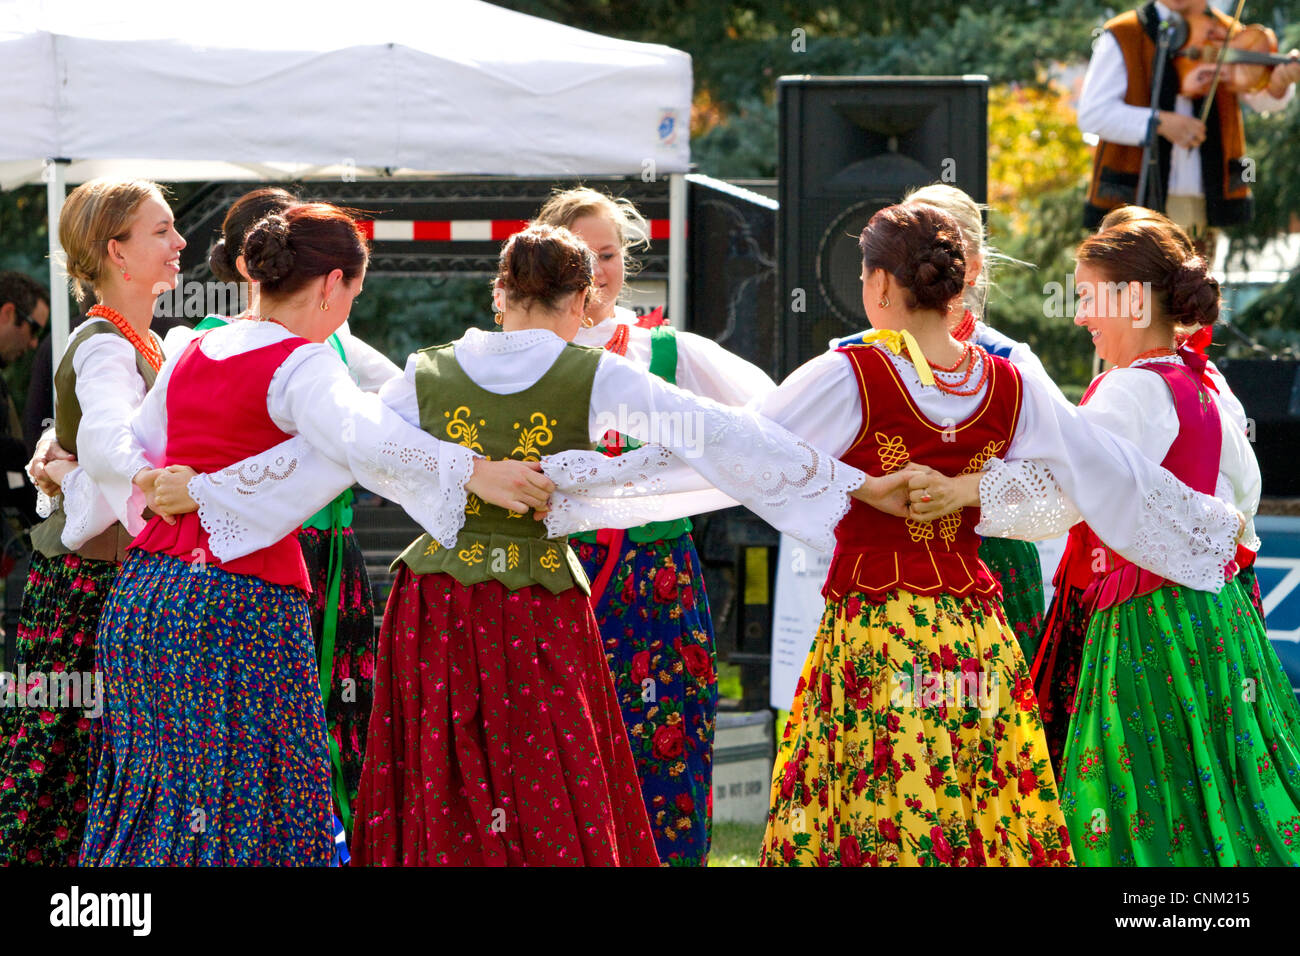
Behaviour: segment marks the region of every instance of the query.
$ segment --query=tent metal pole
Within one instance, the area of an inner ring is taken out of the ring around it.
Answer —
[[[668,316],[673,326],[678,329],[687,330],[686,304],[687,274],[686,248],[687,208],[687,179],[684,173],[669,174],[669,217],[670,223],[669,248]]]
[[[66,172],[69,161],[65,159],[48,159],[45,164],[43,175],[47,183],[48,242],[50,279],[50,321],[52,341],[52,361],[55,371],[69,342],[69,318],[67,280],[61,248],[58,237],[60,217],[66,196]]]

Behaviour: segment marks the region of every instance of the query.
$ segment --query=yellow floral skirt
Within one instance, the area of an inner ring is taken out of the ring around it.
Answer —
[[[768,821],[760,861],[761,865],[884,865],[889,866],[1074,865],[1027,666],[997,602],[975,597],[923,596],[896,589],[880,604],[852,594],[828,605],[802,673],[774,768]]]

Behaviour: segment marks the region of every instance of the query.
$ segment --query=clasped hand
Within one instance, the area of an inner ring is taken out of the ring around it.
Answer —
[[[914,463],[883,476],[869,476],[853,496],[887,514],[916,520],[929,521],[968,506],[979,507],[979,474],[949,477],[927,466]]]

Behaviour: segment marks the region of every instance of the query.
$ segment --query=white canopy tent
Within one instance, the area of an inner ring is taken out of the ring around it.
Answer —
[[[553,176],[671,175],[670,310],[679,317],[685,305],[685,173],[688,168],[692,75],[689,55],[663,46],[612,39],[471,0],[441,0],[424,6],[398,0],[315,0],[311,5],[230,0],[214,7],[136,0],[117,5],[82,0],[0,0],[0,57],[8,77],[0,89],[0,189],[45,180],[50,192],[51,290],[63,288],[56,229],[66,184],[107,174],[169,181],[248,178],[260,180],[454,174]],[[54,294],[52,308],[55,361],[67,343],[66,297]]]

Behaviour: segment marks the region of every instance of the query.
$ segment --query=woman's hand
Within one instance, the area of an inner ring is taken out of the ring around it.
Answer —
[[[919,466],[910,465],[902,469],[882,476],[867,476],[862,485],[852,493],[853,497],[887,514],[905,518],[909,516],[908,481],[921,470]]]
[[[59,494],[62,477],[56,482],[49,477],[48,464],[54,461],[69,461],[75,464],[76,458],[64,449],[54,437],[39,440],[33,457],[27,466],[28,473],[38,490],[50,497]]]
[[[541,473],[541,463],[510,460],[493,461],[483,458],[475,460],[474,472],[465,489],[487,502],[521,514],[533,509],[544,511],[548,507],[550,493],[555,489],[553,482]]]
[[[914,474],[909,481],[909,516],[917,520],[929,521],[956,511],[964,507],[978,507],[980,503],[979,493],[980,473],[950,477],[924,466],[918,466],[922,470]]]
[[[58,494],[66,477],[78,466],[76,460],[69,457],[48,461],[44,467],[44,475],[46,483],[54,487],[54,494]],[[44,493],[52,496],[50,491]]]
[[[152,491],[146,493],[149,508],[169,523],[174,523],[174,516],[198,510],[198,503],[189,495],[188,486],[190,480],[199,474],[189,466],[170,465],[160,471],[154,481]]]

